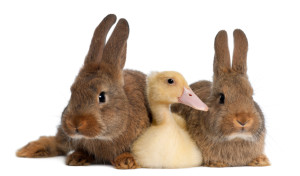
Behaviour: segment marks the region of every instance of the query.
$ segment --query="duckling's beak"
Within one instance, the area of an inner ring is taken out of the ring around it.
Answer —
[[[206,104],[202,102],[199,98],[190,88],[185,88],[185,86],[182,94],[181,97],[177,98],[179,99],[179,103],[181,103],[189,106],[195,109],[203,111],[208,111],[208,108]]]

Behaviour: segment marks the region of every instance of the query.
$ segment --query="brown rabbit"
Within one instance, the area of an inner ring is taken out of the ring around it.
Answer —
[[[71,154],[67,156],[67,165],[87,165],[91,163],[103,163],[110,162],[118,168],[134,168],[138,166],[129,152],[132,143],[141,133],[145,129],[150,125],[150,115],[145,95],[146,75],[140,72],[131,70],[123,70],[126,58],[126,48],[129,31],[129,27],[126,19],[120,19],[107,43],[105,44],[107,34],[111,27],[116,21],[116,16],[111,14],[105,17],[95,30],[88,54],[82,67],[71,88],[71,96],[67,106],[62,113],[61,124],[58,128],[57,136],[45,137],[41,137],[39,140],[31,142],[17,152],[17,156],[22,157],[47,157],[61,155],[67,155],[70,150],[76,150]]]
[[[257,103],[253,99],[253,90],[248,80],[247,73],[247,64],[246,64],[248,45],[247,39],[243,31],[238,29],[234,31],[234,49],[232,65],[231,65],[226,31],[220,31],[215,38],[215,54],[213,70],[214,70],[213,82],[205,81],[200,81],[195,83],[190,86],[195,93],[209,106],[209,112],[198,111],[186,106],[179,104],[173,106],[172,110],[186,118],[188,131],[196,142],[203,155],[203,162],[205,166],[215,167],[236,166],[266,166],[270,165],[268,158],[264,154],[264,143],[266,130],[263,114]]]

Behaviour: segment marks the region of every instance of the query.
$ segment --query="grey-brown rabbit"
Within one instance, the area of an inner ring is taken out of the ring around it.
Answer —
[[[213,82],[205,81],[200,81],[195,83],[190,86],[197,96],[207,104],[209,108],[209,112],[198,111],[186,106],[179,104],[173,106],[172,111],[177,113],[186,118],[188,131],[196,142],[202,153],[205,166],[215,167],[236,166],[243,166],[247,165],[254,166],[266,166],[270,165],[268,158],[264,154],[264,149],[265,133],[266,133],[264,116],[259,106],[253,99],[253,90],[247,76],[247,65],[246,61],[247,57],[248,42],[244,32],[238,29],[234,31],[234,48],[232,66],[231,65],[226,31],[220,31],[215,38],[215,54],[213,68],[214,73]]]
[[[68,165],[87,165],[91,163],[111,163],[118,168],[136,168],[137,165],[130,153],[132,143],[150,124],[150,115],[145,95],[146,75],[138,71],[128,70],[123,70],[126,58],[126,49],[129,32],[129,27],[126,19],[120,19],[107,43],[105,44],[107,34],[111,27],[116,21],[116,16],[111,14],[105,17],[95,30],[91,43],[89,51],[82,67],[71,88],[71,96],[67,106],[62,113],[61,124],[58,128],[57,136],[46,137],[42,137],[38,140],[30,143],[17,151],[17,156],[22,157],[47,157],[61,155],[67,155],[69,151],[75,150],[72,154],[68,155],[66,161]]]

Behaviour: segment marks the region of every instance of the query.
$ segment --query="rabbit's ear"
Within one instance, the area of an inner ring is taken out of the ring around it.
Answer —
[[[232,66],[233,70],[237,72],[242,74],[246,74],[247,70],[247,60],[248,42],[246,36],[242,30],[238,29],[236,29],[233,34],[234,36],[234,44],[233,61]]]
[[[219,31],[215,39],[215,47],[214,66],[213,65],[215,75],[217,76],[222,75],[229,72],[231,68],[230,60],[230,56],[229,52],[228,43],[227,32],[224,30],[220,31]]]
[[[121,56],[120,64],[120,68],[124,68],[125,63],[126,59],[127,49],[127,42],[126,42],[124,47],[123,48]]]
[[[125,64],[126,58],[127,41],[129,33],[129,27],[128,22],[124,19],[120,19],[115,28],[113,32],[104,49],[103,56],[103,57],[100,63],[100,68],[103,67],[108,67],[112,68],[111,71],[116,72],[118,72],[122,70]]]
[[[105,17],[95,30],[94,33],[90,46],[88,53],[85,60],[85,64],[94,63],[99,65],[100,61],[101,61],[105,44],[107,34],[112,26],[116,21],[116,17],[114,14],[110,14]]]

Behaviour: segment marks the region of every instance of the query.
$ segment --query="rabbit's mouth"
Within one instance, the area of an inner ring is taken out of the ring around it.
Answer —
[[[72,134],[74,135],[69,135],[72,139],[77,140],[85,139],[90,140],[105,140],[112,141],[112,138],[108,136],[104,136],[98,135],[100,136],[91,137],[79,134]]]
[[[237,133],[233,133],[227,136],[226,135],[226,140],[230,141],[236,139],[241,139],[247,141],[255,141],[255,137],[249,132],[235,132]]]

